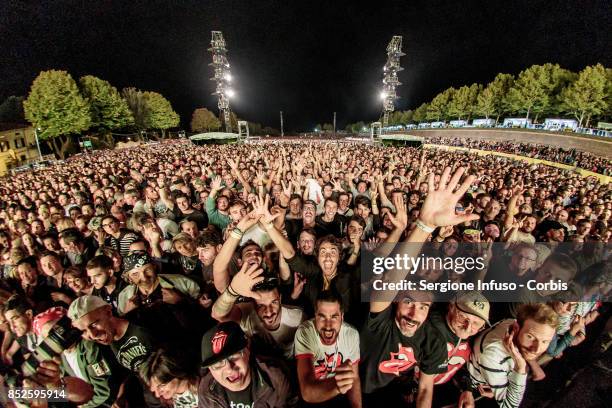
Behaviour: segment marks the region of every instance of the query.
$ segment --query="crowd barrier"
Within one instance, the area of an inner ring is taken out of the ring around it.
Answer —
[[[461,147],[441,145],[431,144],[424,144],[423,148],[433,149],[455,151],[463,151],[484,156],[491,155],[509,158],[509,159],[522,161],[531,164],[541,164],[566,170],[573,171],[585,177],[594,177],[598,179],[601,184],[607,184],[611,181],[611,177],[593,172],[577,167],[545,160],[501,152],[491,151]]]

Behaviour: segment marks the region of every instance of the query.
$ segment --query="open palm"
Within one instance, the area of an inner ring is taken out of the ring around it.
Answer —
[[[456,214],[455,209],[457,203],[465,193],[475,179],[474,175],[466,177],[461,185],[457,188],[461,177],[466,170],[460,167],[450,178],[450,168],[446,167],[443,172],[437,190],[434,184],[434,174],[430,173],[428,179],[429,190],[426,198],[420,211],[420,218],[422,222],[431,227],[450,226],[478,219],[480,217],[475,214]]]

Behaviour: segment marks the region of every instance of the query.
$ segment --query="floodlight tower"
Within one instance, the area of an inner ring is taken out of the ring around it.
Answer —
[[[225,40],[221,31],[212,31],[211,47],[207,50],[212,52],[212,64],[208,64],[214,67],[214,77],[210,80],[215,81],[216,85],[215,92],[212,94],[218,96],[218,107],[223,116],[226,132],[232,132],[231,121],[231,112],[229,104],[229,100],[233,95],[233,91],[230,87],[232,77],[230,71],[230,65],[227,58],[227,52]]]
[[[394,101],[398,98],[396,92],[396,87],[402,84],[398,80],[397,73],[403,69],[400,65],[400,57],[405,55],[402,51],[402,36],[393,36],[386,49],[388,57],[383,69],[384,74],[383,81],[383,89],[381,93],[381,98],[383,101],[383,128],[387,127],[390,113],[394,111]]]

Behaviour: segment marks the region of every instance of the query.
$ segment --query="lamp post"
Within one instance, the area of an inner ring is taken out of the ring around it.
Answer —
[[[39,141],[38,135],[38,131],[40,130],[42,130],[38,127],[34,129],[35,135],[35,139],[37,147],[39,157],[39,161],[42,161],[42,156]]]

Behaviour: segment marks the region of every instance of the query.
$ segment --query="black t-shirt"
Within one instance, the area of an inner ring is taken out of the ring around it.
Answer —
[[[111,348],[118,362],[123,366],[133,372],[138,373],[142,363],[146,361],[150,354],[156,349],[157,343],[155,336],[145,328],[138,326],[130,322],[127,330],[122,338],[111,343]]]
[[[393,306],[389,307],[380,313],[370,313],[361,332],[361,360],[360,367],[363,393],[371,393],[378,389],[386,386],[399,376],[406,375],[418,364],[420,371],[428,374],[435,374],[444,373],[447,368],[447,352],[445,343],[436,329],[427,321],[417,330],[414,336],[410,337],[403,336],[395,321],[393,313]]]
[[[443,374],[437,375],[434,380],[434,384],[441,384],[446,382],[452,378],[469,360],[471,352],[471,348],[468,341],[460,339],[450,328],[447,323],[445,314],[440,311],[435,311],[430,313],[428,319],[433,327],[437,329],[442,339],[446,342],[447,358],[447,371]]]
[[[330,234],[342,239],[344,235],[344,231],[346,227],[346,219],[343,215],[336,214],[331,222],[324,221],[322,216],[320,215],[316,217],[316,225],[315,230],[318,238]]]
[[[209,222],[207,214],[199,210],[195,209],[192,213],[186,214],[181,212],[178,208],[178,206],[175,206],[175,213],[178,223],[186,219],[190,220],[195,222],[199,229],[201,230],[207,227]]]
[[[230,407],[242,407],[247,408],[252,407],[253,402],[254,398],[252,394],[252,382],[248,387],[243,390],[236,392],[225,389],[227,397],[228,402]]]
[[[112,293],[109,293],[105,286],[100,289],[93,288],[92,295],[100,297],[105,301],[112,306],[114,312],[118,311],[117,310],[119,293],[127,286],[126,282],[122,279],[118,277],[116,280],[116,284],[115,288]]]
[[[173,254],[172,262],[178,270],[175,271],[191,279],[197,283],[201,288],[204,283],[203,269],[202,271],[203,265],[197,255],[189,257],[180,254],[179,252]]]

